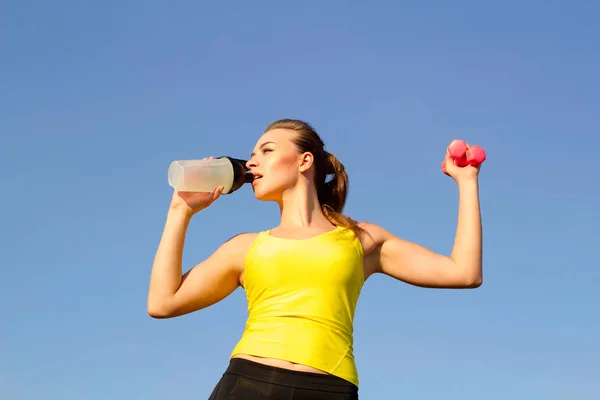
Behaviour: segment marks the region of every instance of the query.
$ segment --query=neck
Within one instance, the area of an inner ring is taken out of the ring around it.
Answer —
[[[328,228],[332,225],[323,213],[318,200],[318,196],[315,189],[312,185],[298,185],[294,188],[287,192],[282,196],[282,200],[279,204],[281,217],[280,224],[280,228],[302,228],[311,227]]]

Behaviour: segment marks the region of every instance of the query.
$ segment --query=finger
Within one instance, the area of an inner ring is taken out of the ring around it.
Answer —
[[[222,186],[218,186],[213,192],[213,197],[212,195],[213,201],[214,201],[218,199],[222,193],[222,190],[225,188]]]
[[[446,169],[455,167],[457,165],[456,162],[455,158],[449,153],[451,152],[446,152],[446,154],[444,158],[443,163],[444,164]]]

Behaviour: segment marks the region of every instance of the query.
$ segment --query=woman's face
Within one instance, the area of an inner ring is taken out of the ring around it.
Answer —
[[[256,199],[267,201],[280,201],[285,191],[294,188],[306,167],[307,162],[306,157],[311,158],[310,154],[306,155],[300,154],[292,140],[296,132],[285,129],[274,129],[265,133],[257,142],[247,166],[255,177],[252,184]]]

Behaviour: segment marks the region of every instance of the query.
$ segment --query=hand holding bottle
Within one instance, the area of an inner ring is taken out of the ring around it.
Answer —
[[[170,208],[174,210],[184,211],[187,214],[191,216],[201,210],[206,208],[219,198],[223,190],[223,186],[218,186],[212,192],[182,191],[174,190]],[[209,160],[214,159],[214,157],[207,157],[202,160]]]

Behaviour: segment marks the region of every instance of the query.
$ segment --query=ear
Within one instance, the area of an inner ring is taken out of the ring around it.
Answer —
[[[299,171],[303,173],[309,170],[311,166],[312,166],[314,162],[314,158],[313,154],[309,152],[304,152],[306,153],[301,154],[299,158]]]

